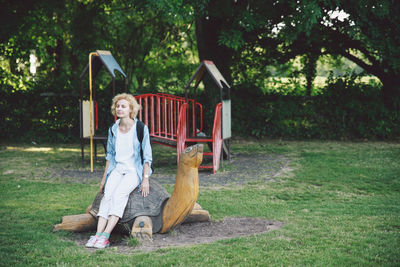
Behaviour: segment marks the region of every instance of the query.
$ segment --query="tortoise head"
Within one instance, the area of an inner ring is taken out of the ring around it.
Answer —
[[[190,146],[185,149],[181,154],[179,160],[179,164],[183,164],[188,165],[192,167],[198,168],[200,165],[202,161],[203,157],[203,144],[195,144],[197,145]]]

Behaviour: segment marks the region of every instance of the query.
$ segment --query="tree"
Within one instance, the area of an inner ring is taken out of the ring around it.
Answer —
[[[333,40],[340,38],[342,46],[333,45],[333,42],[326,45],[327,51],[332,53],[341,55],[349,59],[357,64],[369,73],[378,77],[383,84],[382,93],[384,101],[387,107],[396,108],[400,106],[400,46],[400,40],[398,37],[400,33],[400,2],[395,0],[371,1],[342,1],[338,6],[338,10],[343,10],[350,15],[348,19],[341,22],[336,19],[335,24],[337,28],[326,29],[329,37]]]
[[[194,29],[183,19],[177,18],[157,7],[157,1],[138,1],[118,0],[80,1],[64,0],[10,1],[0,0],[0,18],[4,26],[0,30],[0,74],[0,93],[3,98],[8,99],[24,94],[23,105],[19,105],[18,114],[12,112],[17,109],[15,101],[8,101],[8,107],[1,110],[9,110],[4,118],[13,118],[14,122],[21,120],[20,126],[26,133],[32,120],[35,124],[35,130],[42,128],[49,129],[48,125],[54,123],[54,128],[63,130],[73,128],[77,131],[79,109],[76,100],[80,92],[79,77],[88,60],[89,53],[98,50],[110,50],[128,76],[128,89],[132,94],[146,91],[157,92],[157,91],[170,92],[183,88],[193,71],[194,58],[193,49]],[[102,70],[96,78],[98,87],[96,99],[104,101],[105,113],[109,113],[110,90],[106,90],[110,85],[110,77]],[[29,57],[32,52],[36,55],[40,63],[34,80],[29,72]],[[73,97],[52,99],[39,96],[44,92],[50,92],[57,96],[68,95]],[[1,119],[2,128],[16,129],[19,127],[8,127],[11,121]],[[23,114],[32,106],[37,106],[29,118]]]
[[[297,1],[283,0],[266,1],[254,0],[240,1],[227,7],[232,15],[226,21],[229,26],[220,30],[219,43],[235,49],[256,61],[259,67],[273,62],[284,62],[299,55],[322,55],[327,54],[343,56],[356,63],[367,72],[378,77],[383,84],[382,96],[387,107],[396,108],[400,102],[400,60],[400,41],[398,37],[400,33],[400,2],[392,0],[374,1],[370,0],[362,1],[343,1],[301,0]],[[339,17],[334,14],[348,14],[348,17]],[[231,32],[240,32],[242,35],[232,35]],[[309,74],[311,69],[306,68]]]
[[[124,0],[102,1],[75,1],[67,0],[55,1],[43,0],[22,2],[1,0],[6,8],[0,10],[5,27],[1,28],[1,39],[0,50],[4,56],[2,60],[8,62],[10,72],[18,75],[17,61],[23,61],[23,65],[27,66],[30,52],[34,51],[41,64],[37,74],[37,80],[48,80],[50,85],[59,79],[57,88],[61,90],[80,90],[77,84],[80,73],[87,63],[89,53],[98,49],[111,51],[120,63],[127,76],[128,88],[136,91],[146,87],[156,90],[162,87],[162,79],[173,76],[178,78],[179,87],[183,87],[189,76],[188,70],[193,61],[187,60],[193,49],[193,28],[189,27],[187,21],[164,11],[156,1],[130,1]],[[172,58],[178,59],[177,67],[166,69],[165,64]],[[171,75],[171,71],[176,71],[175,75]],[[165,76],[160,74],[166,72]]]

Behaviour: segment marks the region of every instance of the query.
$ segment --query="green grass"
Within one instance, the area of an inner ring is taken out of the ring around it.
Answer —
[[[139,245],[140,243],[139,239],[134,237],[128,237],[126,238],[127,242],[127,245],[134,248],[135,247]]]
[[[59,168],[89,169],[80,167],[80,152],[77,146],[41,146],[3,145],[0,151],[0,254],[2,266],[21,266],[25,265],[42,266],[50,265],[55,266],[109,266],[265,266],[400,266],[400,144],[394,143],[369,142],[363,143],[331,142],[233,141],[232,146],[233,152],[283,155],[290,159],[292,172],[277,178],[276,182],[259,183],[220,189],[210,187],[200,189],[198,202],[217,220],[229,216],[250,216],[282,221],[286,224],[281,229],[258,235],[219,241],[214,243],[180,248],[161,249],[150,254],[134,251],[130,254],[123,254],[114,249],[91,252],[73,242],[73,234],[65,232],[52,233],[52,227],[65,215],[81,213],[92,201],[97,189],[97,180],[83,184],[75,180],[52,177],[52,170]],[[168,161],[169,150],[155,146],[155,158],[158,154],[162,161]],[[102,162],[94,164],[97,171],[102,169]],[[158,172],[164,170],[156,167]]]

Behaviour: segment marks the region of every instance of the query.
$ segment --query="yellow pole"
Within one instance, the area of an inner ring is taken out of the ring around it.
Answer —
[[[93,110],[93,105],[92,100],[93,102],[92,95],[92,61],[91,59],[92,55],[97,55],[97,53],[93,52],[92,51],[89,55],[89,80],[90,98],[90,141],[90,156],[91,172],[93,172],[93,115],[92,108]]]

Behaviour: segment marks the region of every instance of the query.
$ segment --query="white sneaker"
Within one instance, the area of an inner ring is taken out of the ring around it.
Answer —
[[[110,244],[109,240],[105,237],[104,236],[100,236],[97,240],[97,241],[94,245],[95,248],[103,249],[104,248],[109,247]]]
[[[85,245],[88,248],[93,248],[97,241],[99,239],[97,235],[94,235],[93,237],[92,235]]]

